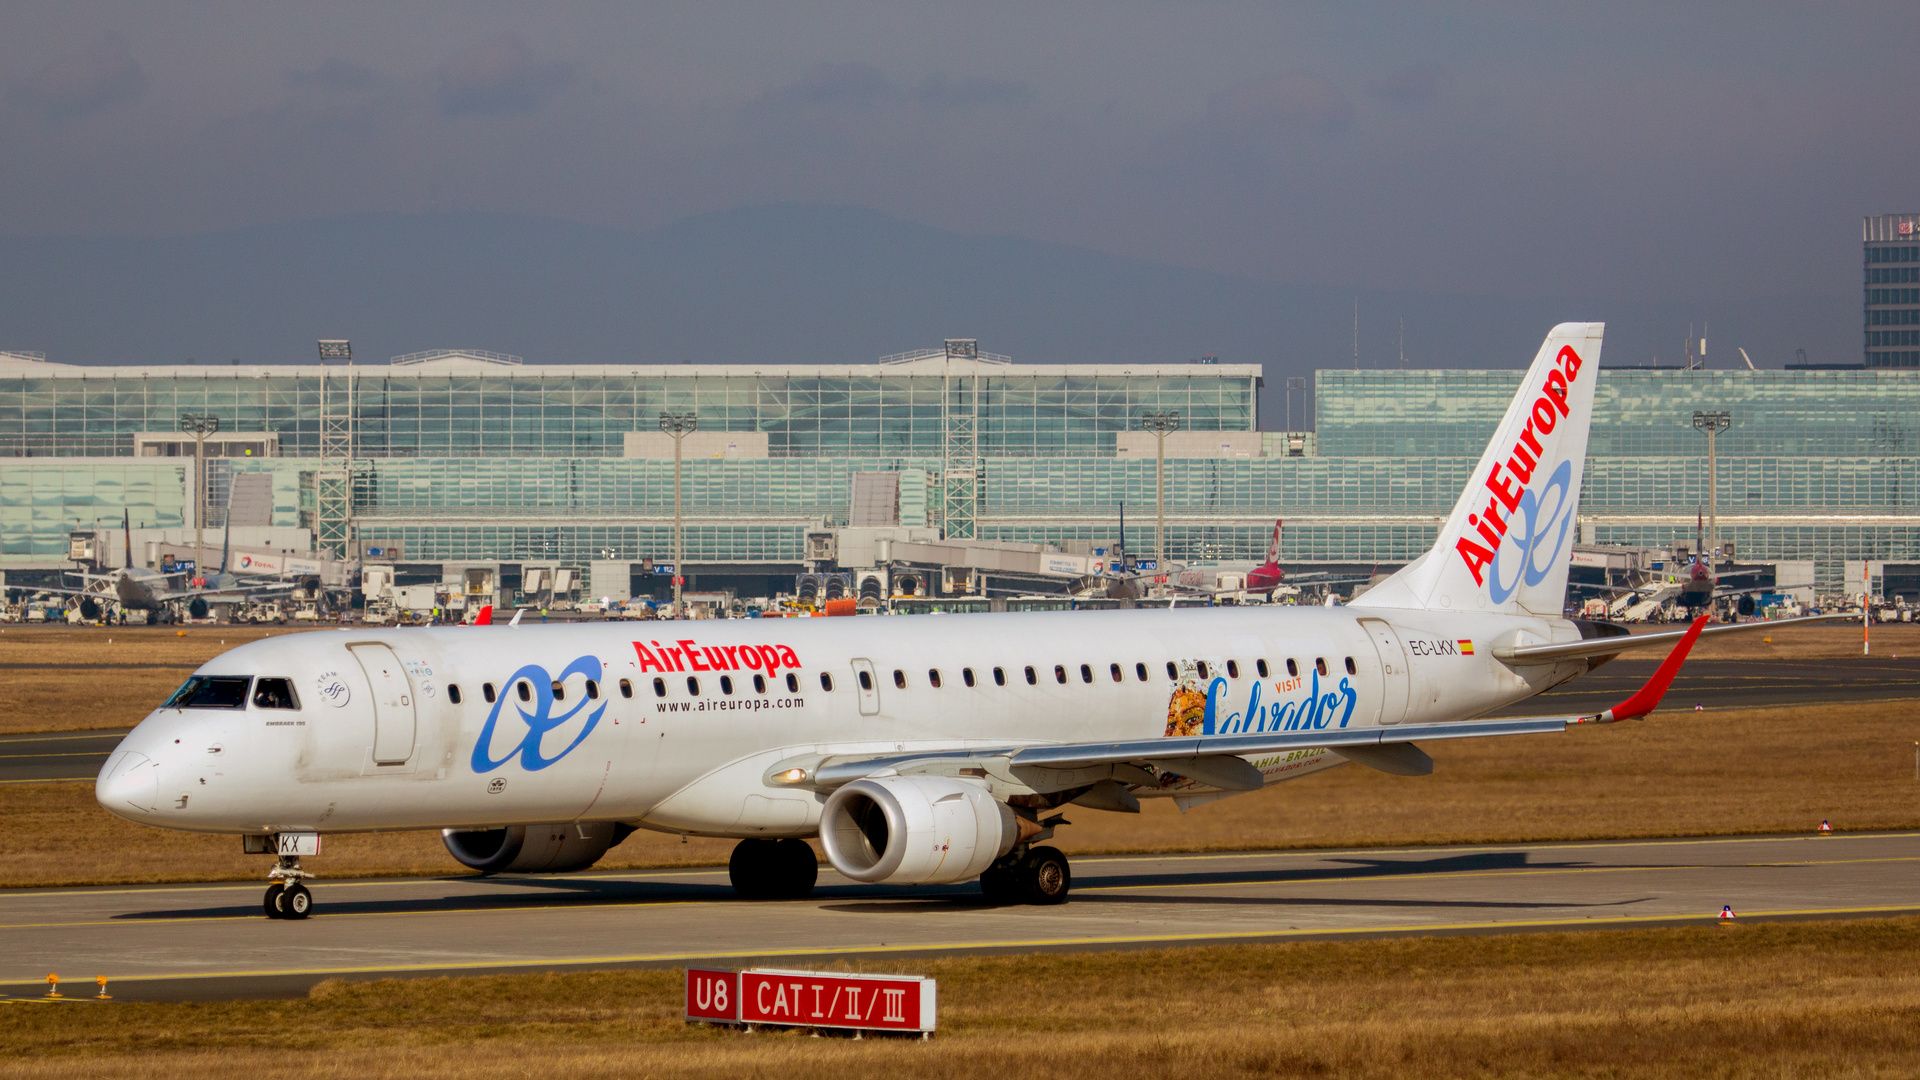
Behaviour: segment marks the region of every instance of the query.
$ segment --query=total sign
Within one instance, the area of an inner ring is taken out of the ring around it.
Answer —
[[[921,976],[868,975],[761,969],[736,972],[689,968],[687,972],[686,1019],[722,1023],[931,1033],[935,1028],[937,982]]]

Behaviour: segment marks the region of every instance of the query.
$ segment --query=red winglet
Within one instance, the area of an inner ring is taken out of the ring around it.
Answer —
[[[1704,615],[1697,619],[1648,682],[1628,699],[1594,719],[1602,723],[1642,717],[1652,712],[1659,704],[1703,629],[1710,619]]]
[[[487,605],[482,607],[474,621],[473,625],[482,626],[491,625],[492,621],[492,613],[493,609],[492,605]]]

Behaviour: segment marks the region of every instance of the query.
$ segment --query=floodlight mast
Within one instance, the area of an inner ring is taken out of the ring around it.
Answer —
[[[317,549],[341,559],[349,559],[352,546],[352,479],[354,383],[350,341],[334,339],[317,341],[321,370],[319,380],[321,391],[320,467],[316,474]],[[331,393],[328,361],[344,361],[346,367],[345,394]]]
[[[1141,414],[1142,428],[1156,435],[1157,455],[1157,500],[1156,571],[1159,575],[1168,573],[1166,546],[1166,534],[1165,461],[1164,442],[1166,435],[1180,428],[1180,414],[1178,410],[1167,411],[1148,411]]]
[[[1703,432],[1707,435],[1708,477],[1708,508],[1707,569],[1713,574],[1719,547],[1717,532],[1717,474],[1716,435],[1731,426],[1731,413],[1726,411],[1707,412],[1697,411],[1692,416],[1692,424],[1695,429]]]
[[[182,414],[178,420],[179,430],[195,437],[195,544],[194,549],[195,575],[200,577],[204,561],[202,548],[205,510],[207,506],[206,489],[207,474],[204,459],[204,448],[206,437],[220,431],[220,419],[216,416],[204,414]]]
[[[682,597],[684,578],[683,521],[682,514],[682,441],[685,436],[695,431],[698,425],[698,415],[690,412],[680,413],[663,412],[659,418],[659,429],[673,438],[674,444],[674,502],[673,535],[674,560],[673,573],[673,619],[683,618]]]

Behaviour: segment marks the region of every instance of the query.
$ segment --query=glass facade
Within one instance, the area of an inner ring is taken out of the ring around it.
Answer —
[[[1179,410],[1186,430],[1254,431],[1258,367],[1245,365],[1038,366],[925,360],[807,370],[770,366],[534,367],[458,358],[398,366],[359,366],[350,380],[343,368],[236,367],[88,368],[0,358],[0,456],[112,456],[132,454],[136,433],[176,431],[181,414],[219,415],[224,431],[275,433],[282,455],[317,455],[323,406],[351,398],[356,457],[620,457],[627,432],[654,431],[661,411],[696,412],[703,431],[765,432],[773,457],[941,456],[946,435],[944,403],[955,382],[977,382],[979,451],[987,457],[1113,454],[1117,432],[1128,430],[1141,410]]]
[[[684,464],[688,562],[696,566],[782,569],[799,563],[807,530],[846,522],[854,473],[900,473],[902,523],[939,527],[948,416],[954,373],[935,361],[837,368],[530,368],[463,360],[357,373],[353,517],[362,540],[400,543],[410,563],[663,558],[670,552],[672,461],[620,457],[624,432],[652,430],[659,409],[697,410],[703,430],[766,432],[769,458],[691,458]],[[1743,560],[1814,560],[1820,585],[1836,586],[1842,559],[1920,560],[1920,371],[1881,369],[1766,371],[1619,369],[1601,372],[1581,513],[1583,540],[1638,545],[1690,542],[1707,500],[1705,440],[1690,424],[1694,410],[1728,410],[1734,425],[1718,438],[1718,528]],[[1292,458],[1281,438],[1263,439],[1264,456],[1168,458],[1168,553],[1176,559],[1259,557],[1275,518],[1287,519],[1282,556],[1294,563],[1396,563],[1425,551],[1521,381],[1521,371],[1326,371],[1316,376],[1316,429]],[[131,458],[134,432],[170,430],[181,412],[211,411],[241,430],[274,431],[280,456],[210,461],[210,524],[217,525],[233,474],[271,473],[274,525],[313,527],[322,385],[319,370],[70,369],[0,357],[0,565],[59,565],[70,529],[117,525],[126,506],[137,525],[190,525],[191,458]],[[1117,538],[1122,505],[1133,551],[1154,550],[1156,470],[1152,457],[1117,456],[1114,438],[1148,409],[1180,409],[1187,430],[1252,430],[1258,368],[1205,365],[1042,367],[977,362],[953,369],[979,385],[977,536],[989,540],[1105,546]],[[345,393],[345,377],[332,375],[324,391]]]

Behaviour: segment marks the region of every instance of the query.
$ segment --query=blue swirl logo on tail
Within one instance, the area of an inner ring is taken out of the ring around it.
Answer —
[[[579,732],[563,749],[549,757],[542,754],[542,742],[546,735],[570,721],[595,700],[585,694],[570,710],[555,716],[553,687],[576,673],[596,682],[602,677],[602,666],[596,657],[584,656],[575,660],[555,676],[538,664],[529,664],[516,671],[504,684],[478,738],[471,757],[471,767],[478,775],[490,772],[519,757],[522,768],[530,772],[543,770],[559,761],[579,745],[595,728],[608,705],[604,700],[589,714]],[[527,729],[518,742],[497,760],[489,756],[500,717],[523,682],[530,688],[529,701],[512,701],[515,712]]]

